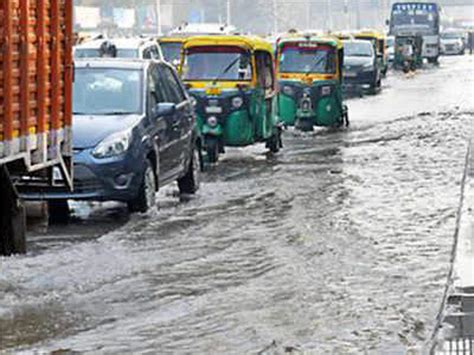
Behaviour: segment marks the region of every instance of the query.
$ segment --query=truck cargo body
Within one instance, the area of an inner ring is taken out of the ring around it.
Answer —
[[[52,184],[52,167],[59,167],[64,180],[72,187],[71,171],[72,147],[71,137],[73,65],[72,56],[73,34],[73,1],[67,0],[0,0],[0,167],[4,172],[0,184],[0,194],[12,187],[7,184],[28,179],[31,183]],[[8,208],[0,206],[0,211],[4,217],[8,212]],[[2,241],[2,228],[0,224],[0,254]]]

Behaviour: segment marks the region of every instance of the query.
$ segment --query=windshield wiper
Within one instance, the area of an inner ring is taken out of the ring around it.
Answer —
[[[229,64],[222,72],[217,75],[217,76],[213,81],[213,83],[216,83],[221,77],[229,72],[235,65],[236,64],[240,61],[240,57],[238,57],[233,60]]]
[[[315,70],[317,66],[327,58],[324,57],[320,57],[311,67],[306,73],[306,75],[310,75]]]

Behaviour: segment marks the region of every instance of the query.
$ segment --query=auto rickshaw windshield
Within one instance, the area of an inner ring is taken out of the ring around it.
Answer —
[[[165,60],[169,62],[169,63],[173,63],[180,60],[182,45],[182,43],[172,42],[162,42],[160,44]]]
[[[373,48],[370,42],[351,42],[347,41],[349,42],[344,42],[344,55],[348,57],[372,57],[373,55]]]
[[[336,52],[333,47],[326,45],[308,45],[301,43],[303,44],[292,44],[284,46],[280,55],[280,72],[287,73],[306,73],[329,74],[334,74],[336,71]]]
[[[183,80],[205,81],[209,80],[222,81],[250,81],[252,78],[252,66],[249,52],[239,47],[223,46],[211,46],[207,47],[198,47],[188,49],[185,58],[183,70]]]

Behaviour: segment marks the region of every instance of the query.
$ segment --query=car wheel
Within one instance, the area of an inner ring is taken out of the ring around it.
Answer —
[[[157,185],[156,176],[154,171],[153,166],[149,159],[147,159],[145,165],[145,169],[141,185],[140,186],[138,194],[135,199],[128,202],[128,207],[130,212],[136,212],[145,213],[156,204],[156,195]]]
[[[48,216],[50,224],[64,224],[68,223],[70,216],[70,211],[69,206],[67,200],[49,200],[48,203]]]
[[[193,151],[190,163],[186,175],[178,180],[178,184],[179,190],[181,194],[192,194],[196,193],[200,186],[201,164],[201,160],[199,148],[195,147]]]
[[[219,154],[219,140],[217,137],[211,136],[207,136],[205,139],[205,144],[208,161],[208,162],[212,164],[217,163]]]

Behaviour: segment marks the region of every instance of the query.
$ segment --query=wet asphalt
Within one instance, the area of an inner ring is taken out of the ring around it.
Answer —
[[[197,197],[179,198],[176,185],[159,192],[159,208],[145,215],[128,215],[120,204],[74,204],[74,219],[69,226],[34,226],[29,241],[29,255],[0,259],[0,351],[61,350],[97,353],[174,353],[279,354],[285,352],[320,354],[382,353],[397,354],[421,351],[433,329],[447,279],[466,151],[474,121],[474,56],[443,58],[439,68],[429,67],[411,78],[391,72],[380,95],[348,99],[351,127],[341,130],[318,129],[310,134],[289,130],[284,133],[284,151],[271,157],[262,146],[228,150],[222,161],[203,176],[204,181]]]

